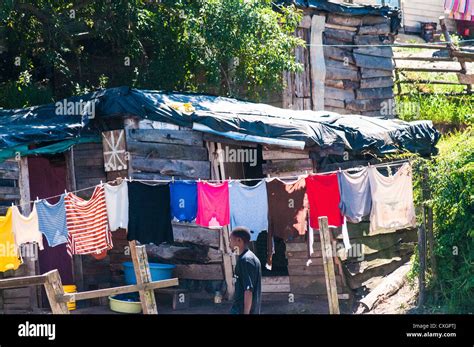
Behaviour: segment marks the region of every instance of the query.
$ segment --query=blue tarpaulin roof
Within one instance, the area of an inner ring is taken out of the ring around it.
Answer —
[[[238,140],[278,145],[286,147],[303,148],[319,150],[330,150],[340,153],[346,149],[354,154],[369,152],[381,155],[402,151],[407,151],[428,155],[436,153],[435,146],[440,136],[430,121],[406,122],[394,119],[384,119],[355,115],[340,115],[336,113],[323,111],[298,111],[278,108],[264,104],[241,101],[236,99],[198,94],[172,93],[120,87],[107,89],[62,100],[57,103],[13,110],[0,109],[0,161],[10,157],[14,151],[30,154],[35,152],[27,151],[28,145],[49,142],[56,145],[51,147],[57,151],[65,147],[61,142],[66,140],[69,145],[98,134],[94,121],[107,118],[129,116],[169,123]],[[191,103],[193,109],[181,111],[181,105]],[[48,148],[42,147],[42,153],[46,153]]]

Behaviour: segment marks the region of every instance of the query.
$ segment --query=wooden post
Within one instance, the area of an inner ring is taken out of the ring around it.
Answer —
[[[448,48],[450,51],[454,50],[455,47],[454,46],[445,22],[445,17],[440,15],[439,20],[441,28],[446,40]]]
[[[395,74],[395,81],[397,89],[398,96],[402,94],[401,83],[400,75],[396,67],[394,68]]]
[[[434,253],[435,247],[435,241],[433,231],[433,212],[432,207],[425,202],[431,200],[431,194],[429,184],[429,175],[428,168],[425,166],[423,169],[422,190],[423,206],[423,222],[425,226],[427,247],[427,254],[429,254],[430,263],[432,278],[435,283],[437,279],[437,265],[436,258]]]
[[[466,62],[464,59],[459,59],[459,62],[461,66],[462,71],[461,72],[462,75],[466,75],[468,71],[467,67]],[[466,92],[470,94],[471,92],[472,94],[472,85],[470,84],[466,84]],[[457,58],[456,56],[455,59]]]
[[[322,45],[322,33],[325,27],[325,16],[313,15],[311,21],[310,57],[311,65],[311,85],[312,109],[317,111],[320,110],[324,110],[325,81],[326,75],[326,70],[323,46]]]
[[[336,280],[332,246],[327,217],[319,217],[318,220],[321,243],[323,263],[324,270],[326,282],[327,293],[329,306],[329,310],[330,314],[340,314],[339,304],[338,300]]]
[[[426,258],[426,237],[425,228],[423,224],[418,228],[418,246],[419,268],[418,280],[419,282],[419,293],[418,308],[421,308],[423,306],[425,297],[425,280]]]
[[[21,157],[19,164],[20,165],[19,178],[20,200],[21,210],[23,215],[27,216],[31,213],[29,176],[28,161],[28,157]],[[27,276],[33,276],[37,274],[37,247],[36,243],[31,245],[24,245],[21,249],[25,251],[24,262],[27,269]],[[38,307],[38,290],[36,286],[29,287],[30,295],[30,307],[34,312]]]
[[[53,270],[45,274],[46,278],[44,286],[53,314],[69,314],[69,311],[67,307],[67,303],[57,300],[64,295],[64,291],[59,273],[57,270]]]
[[[130,248],[136,279],[137,285],[141,286],[142,285],[151,282],[151,275],[149,267],[148,259],[144,245],[137,246],[135,241],[129,241]],[[139,290],[140,300],[142,305],[142,309],[144,314],[157,314],[158,312],[155,299],[154,290]]]
[[[74,147],[71,147],[69,151],[65,153],[66,167],[66,189],[69,191],[75,191],[77,188],[75,172]],[[73,280],[79,292],[83,291],[86,289],[84,285],[83,267],[81,255],[72,255],[72,268]]]
[[[223,255],[223,268],[224,276],[227,288],[226,296],[228,300],[232,300],[235,290],[233,279],[234,268],[232,260],[232,255],[229,244],[229,230],[228,225],[220,229],[220,250]],[[206,142],[207,147],[211,164],[211,180],[224,180],[225,176],[224,163],[219,162],[219,157],[214,155],[214,151],[222,150],[221,144],[213,142]]]

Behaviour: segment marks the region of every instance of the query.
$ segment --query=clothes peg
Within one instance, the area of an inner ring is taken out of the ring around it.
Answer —
[[[39,202],[39,197],[37,195],[36,200],[36,202]]]
[[[267,174],[267,178],[270,178],[270,174]]]
[[[172,183],[174,183],[175,182],[174,177],[173,175],[172,177]]]
[[[103,184],[103,181],[101,179],[100,181],[100,186],[104,185]]]
[[[67,190],[65,188],[64,193],[66,196],[67,194]]]
[[[342,171],[341,167],[338,168],[339,173],[343,172]]]

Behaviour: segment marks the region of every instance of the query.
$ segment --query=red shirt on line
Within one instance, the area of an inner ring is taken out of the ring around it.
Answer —
[[[306,178],[306,187],[310,208],[310,226],[314,229],[319,229],[318,217],[326,216],[328,219],[328,226],[338,227],[343,224],[343,217],[340,210],[340,195],[337,174],[322,175],[311,175]]]

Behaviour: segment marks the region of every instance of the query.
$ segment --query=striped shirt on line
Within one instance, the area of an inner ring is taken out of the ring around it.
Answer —
[[[90,200],[85,200],[71,193],[66,194],[65,201],[68,233],[68,251],[72,254],[88,254],[99,253],[105,250],[110,250],[113,246],[108,224],[105,200],[105,192],[103,186],[96,186]]]

